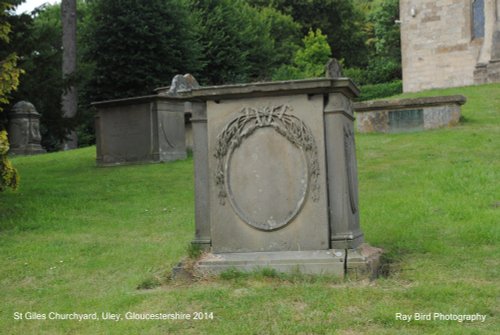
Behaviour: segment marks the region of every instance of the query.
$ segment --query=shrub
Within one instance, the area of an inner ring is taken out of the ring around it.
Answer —
[[[331,56],[331,50],[327,40],[327,36],[322,34],[318,28],[316,31],[311,31],[304,37],[303,42],[304,46],[296,51],[292,65],[284,65],[276,70],[272,77],[273,80],[278,80],[301,79],[319,77],[324,76],[325,66]]]
[[[402,81],[398,80],[392,82],[379,84],[365,85],[360,88],[361,92],[360,96],[356,99],[359,101],[363,101],[367,100],[378,99],[395,95],[402,93]]]
[[[13,4],[8,2],[0,2],[0,77],[0,112],[4,111],[2,105],[9,103],[9,94],[17,89],[19,82],[19,77],[23,71],[17,67],[18,56],[14,53],[10,53],[5,56],[4,52],[9,42],[9,35],[11,28],[10,24],[6,20],[10,14],[10,10],[13,8]],[[9,187],[16,190],[19,178],[17,172],[10,162],[7,157],[7,153],[9,149],[9,144],[6,131],[0,128],[0,192]]]

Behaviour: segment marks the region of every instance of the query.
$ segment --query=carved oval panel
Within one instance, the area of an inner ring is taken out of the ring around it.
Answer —
[[[309,181],[308,176],[308,166],[306,156],[302,149],[295,145],[272,127],[263,127],[256,130],[249,136],[242,140],[239,146],[234,146],[228,154],[225,169],[227,196],[235,212],[244,222],[257,229],[269,231],[281,228],[288,224],[300,211],[306,198]]]

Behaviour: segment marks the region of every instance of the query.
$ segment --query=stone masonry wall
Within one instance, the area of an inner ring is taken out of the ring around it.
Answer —
[[[474,81],[473,74],[481,48],[483,39],[472,39],[471,20],[471,0],[400,0],[400,7],[403,77],[403,88],[404,92],[419,91],[432,88],[471,85]]]

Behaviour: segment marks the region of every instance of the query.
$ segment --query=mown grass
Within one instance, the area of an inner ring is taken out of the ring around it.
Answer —
[[[175,163],[105,168],[95,168],[95,148],[12,159],[22,177],[20,190],[0,194],[0,334],[497,334],[500,324],[499,284],[500,252],[500,84],[431,91],[424,94],[465,94],[469,100],[463,108],[464,121],[458,127],[403,134],[358,134],[356,139],[359,171],[361,225],[368,243],[385,249],[389,275],[372,282],[341,281],[329,277],[283,276],[269,269],[250,275],[227,272],[222,278],[187,283],[171,282],[168,278],[171,267],[188,254],[194,228],[192,159]],[[13,320],[14,312],[121,313],[173,313],[213,312],[214,320],[185,321],[67,321]],[[486,322],[426,321],[403,322],[395,319],[396,312],[409,314],[438,312],[460,314],[487,314]]]

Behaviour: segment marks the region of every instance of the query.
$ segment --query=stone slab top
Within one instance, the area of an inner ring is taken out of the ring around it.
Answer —
[[[148,95],[146,96],[130,97],[126,98],[109,100],[104,101],[92,102],[91,106],[98,108],[102,108],[118,106],[123,105],[129,105],[149,103],[157,101],[173,101],[182,102],[188,99],[176,96],[156,95]]]
[[[179,95],[184,97],[188,100],[199,101],[246,98],[272,96],[299,94],[318,94],[340,92],[351,98],[359,96],[359,90],[355,84],[348,78],[315,78],[313,79],[294,80],[286,81],[261,82],[215,86],[207,86],[183,92],[179,92]]]
[[[312,79],[267,82],[261,82],[202,87],[190,90],[180,91],[175,95],[170,95],[162,94],[166,88],[159,88],[155,90],[159,94],[101,101],[92,103],[91,106],[99,108],[103,108],[124,105],[140,104],[163,100],[180,102],[185,101],[200,101],[243,98],[285,95],[300,94],[318,94],[340,92],[351,98],[359,96],[359,90],[355,84],[348,78],[316,78]]]
[[[354,103],[354,108],[355,112],[368,112],[376,110],[389,110],[407,108],[418,108],[450,104],[454,104],[463,105],[467,100],[465,96],[461,95],[452,95],[448,96],[425,97],[415,98],[411,98],[388,100],[374,100]]]

